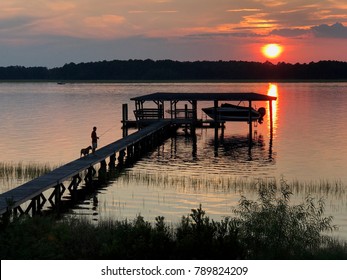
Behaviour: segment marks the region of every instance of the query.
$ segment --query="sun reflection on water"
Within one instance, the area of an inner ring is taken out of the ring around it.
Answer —
[[[269,83],[267,94],[269,96],[275,97],[278,99],[274,101],[270,101],[272,106],[272,125],[275,127],[273,128],[277,128],[278,112],[278,102],[279,94],[278,86],[277,84]],[[270,102],[268,105],[268,112],[270,112]],[[271,125],[269,121],[269,126]]]

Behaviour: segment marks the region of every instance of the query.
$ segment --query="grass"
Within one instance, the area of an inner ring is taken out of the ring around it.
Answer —
[[[18,179],[32,179],[36,178],[53,170],[55,167],[50,166],[48,163],[44,164],[31,162],[27,163],[20,162],[16,163],[10,162],[0,162],[0,178],[7,179],[7,180],[15,178]]]
[[[327,236],[325,232],[336,230],[331,216],[325,217],[324,212],[324,201],[312,199],[309,195],[301,204],[291,205],[290,200],[292,194],[288,185],[282,180],[278,185],[274,182],[265,182],[261,181],[257,182],[258,195],[256,200],[252,200],[242,197],[230,217],[226,217],[220,221],[211,220],[200,205],[197,209],[192,209],[190,214],[182,217],[181,221],[175,226],[168,226],[162,216],[157,217],[154,224],[148,222],[140,215],[131,220],[115,221],[111,220],[103,221],[96,225],[83,219],[69,219],[57,220],[52,217],[29,217],[19,218],[7,225],[3,224],[0,233],[0,259],[347,259],[347,244]]]

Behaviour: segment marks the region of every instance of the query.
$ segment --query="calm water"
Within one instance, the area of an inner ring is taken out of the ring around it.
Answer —
[[[111,217],[132,219],[139,213],[152,222],[157,215],[162,215],[173,224],[201,203],[209,216],[215,219],[231,214],[231,208],[237,204],[242,194],[254,199],[254,189],[245,183],[261,178],[284,178],[288,183],[299,182],[299,186],[294,188],[294,201],[300,202],[308,194],[326,199],[326,213],[335,217],[334,221],[340,228],[338,235],[347,240],[347,160],[347,138],[345,105],[347,101],[347,83],[280,83],[276,84],[262,83],[216,83],[114,84],[72,84],[58,85],[54,83],[0,83],[0,105],[2,140],[0,144],[0,163],[31,163],[59,165],[78,158],[80,149],[89,145],[92,126],[97,126],[102,146],[121,138],[121,108],[123,103],[128,103],[130,113],[134,109],[130,97],[161,91],[174,92],[254,92],[275,95],[279,98],[273,103],[274,111],[273,134],[270,138],[270,125],[267,116],[263,124],[253,128],[256,145],[250,151],[247,142],[248,126],[243,123],[228,123],[216,149],[213,130],[197,129],[197,146],[180,131],[176,138],[169,139],[161,146],[111,181],[97,193],[97,199],[89,198],[70,211],[72,215],[82,215],[95,220]],[[18,185],[24,180],[0,178],[0,190],[3,192]],[[268,103],[256,103],[257,107],[263,106],[268,107]],[[198,108],[212,105],[200,102]],[[198,117],[206,118],[200,110]]]

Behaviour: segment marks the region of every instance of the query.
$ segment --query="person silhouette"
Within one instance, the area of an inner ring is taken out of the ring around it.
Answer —
[[[92,142],[92,152],[94,155],[96,148],[97,150],[97,145],[99,137],[98,137],[96,132],[97,128],[97,126],[96,128],[94,125],[93,130],[91,134]]]

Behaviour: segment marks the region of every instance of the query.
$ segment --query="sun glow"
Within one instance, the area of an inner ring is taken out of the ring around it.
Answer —
[[[264,56],[271,59],[273,58],[277,58],[283,51],[283,47],[281,45],[277,44],[267,44],[263,46],[261,50]]]
[[[267,94],[269,96],[277,97],[278,95],[278,88],[276,84],[269,83]]]

